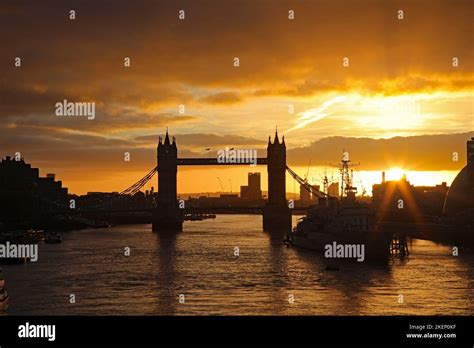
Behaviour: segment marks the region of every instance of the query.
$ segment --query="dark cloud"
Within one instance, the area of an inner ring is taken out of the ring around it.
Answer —
[[[203,148],[202,147],[208,148],[214,146],[219,146],[223,147],[228,146],[262,146],[266,145],[266,142],[259,139],[235,135],[223,135],[200,133],[191,133],[187,134],[175,134],[176,139],[179,146]],[[134,138],[135,141],[156,142],[160,135],[153,135],[141,136]]]
[[[243,99],[240,94],[232,92],[222,92],[218,93],[203,97],[198,100],[205,103],[214,104],[233,104],[241,102]]]
[[[394,95],[421,92],[470,92],[474,87],[474,61],[472,16],[473,2],[469,0],[448,1],[440,0],[385,1],[375,0],[280,0],[259,0],[101,1],[20,0],[0,2],[0,149],[3,154],[20,151],[26,158],[78,180],[90,171],[96,177],[121,172],[145,170],[155,163],[154,144],[156,135],[135,135],[153,133],[170,125],[175,126],[182,154],[192,156],[202,155],[200,148],[221,146],[264,147],[265,141],[239,135],[239,126],[254,127],[260,116],[237,107],[247,102],[278,96],[284,105],[292,98],[316,95],[327,92]],[[410,158],[403,141],[347,140],[347,145],[364,164],[374,163],[385,147],[399,161],[405,160],[424,168],[440,167],[451,168],[455,164],[440,158],[443,149],[434,142],[416,142]],[[290,149],[289,160],[307,166],[304,154],[314,150],[314,161],[333,161],[346,141],[325,140],[308,148]],[[65,99],[72,101],[94,101],[96,105],[96,120],[54,116],[54,104]],[[334,134],[334,124],[341,125],[334,115],[314,125],[319,136]],[[214,108],[235,107],[232,119],[224,120]],[[236,135],[218,135],[219,127],[231,121]],[[128,164],[122,161],[123,152],[131,148],[133,161]],[[464,115],[466,130],[471,129],[472,112]],[[438,133],[442,131],[444,119],[431,123]],[[186,21],[178,20],[178,9],[186,10]],[[14,57],[22,57],[22,68],[14,68]],[[399,8],[404,10],[405,19],[401,21],[395,17]],[[77,20],[68,20],[68,11],[76,10]],[[125,68],[123,64],[124,57],[131,57],[131,68]],[[350,67],[342,67],[342,57],[350,57]],[[453,147],[458,148],[465,139],[453,138]],[[288,20],[288,9],[295,10],[295,21]],[[461,127],[451,121],[444,132]],[[180,115],[177,108],[185,103],[187,114]],[[240,68],[233,67],[233,57],[240,57]],[[459,67],[452,68],[452,57],[459,57]],[[436,155],[428,155],[419,149],[425,146]]]
[[[451,87],[450,78],[454,71],[450,61],[455,55],[461,60],[457,72],[472,74],[473,63],[472,2],[459,0],[456,5],[440,0],[422,0],[406,2],[370,0],[358,1],[225,1],[133,1],[95,2],[27,1],[2,4],[0,28],[3,33],[2,44],[1,66],[8,86],[26,80],[56,90],[68,88],[78,94],[122,96],[123,100],[135,101],[138,93],[146,103],[153,98],[153,93],[163,85],[179,83],[190,86],[221,87],[270,88],[297,95],[345,86],[353,79],[364,79],[358,87],[377,87],[376,81],[419,74],[438,74],[447,85],[433,83],[432,79],[419,79],[410,85],[415,89]],[[183,99],[192,97],[178,87],[168,85],[165,99]],[[15,56],[22,56],[24,67],[15,70],[12,63]],[[70,8],[77,10],[77,19],[71,22],[67,17]],[[178,11],[182,7],[186,12],[186,21],[178,21]],[[131,57],[132,67],[127,69],[123,67],[123,57]],[[342,57],[350,57],[350,68],[342,68]],[[295,21],[288,20],[287,14],[290,8],[296,11]],[[401,7],[406,13],[402,22],[395,16]],[[241,67],[233,68],[233,57],[240,57]],[[472,77],[467,84],[472,88]]]
[[[360,163],[360,170],[378,170],[393,167],[409,168],[413,170],[458,170],[466,164],[466,141],[474,136],[474,131],[466,133],[454,134],[426,135],[407,137],[396,137],[388,139],[357,138],[347,137],[329,137],[318,140],[305,147],[294,148],[287,151],[288,162],[292,165],[298,165],[307,166],[309,158],[312,165],[338,165],[338,161],[342,156],[343,148],[349,153],[351,160],[355,163]],[[453,152],[457,152],[459,160],[453,162]]]

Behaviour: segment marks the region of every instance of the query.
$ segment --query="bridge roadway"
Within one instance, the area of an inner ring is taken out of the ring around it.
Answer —
[[[192,165],[190,166],[197,165],[249,165],[253,164],[248,160],[248,162],[242,162],[242,160],[235,160],[239,163],[228,162],[230,158],[228,158],[223,162],[216,158],[177,158],[177,165]],[[256,165],[267,165],[267,158],[257,158]]]

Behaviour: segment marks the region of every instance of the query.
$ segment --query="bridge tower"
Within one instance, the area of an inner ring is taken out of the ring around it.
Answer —
[[[158,192],[158,201],[157,207],[153,213],[152,230],[157,231],[165,230],[178,231],[182,230],[182,213],[177,204],[177,146],[174,136],[171,143],[167,129],[165,139],[159,138],[157,149]]]
[[[281,144],[279,140],[277,130],[275,133],[274,141],[272,144],[270,136],[268,142],[267,153],[268,187],[268,202],[264,208],[263,217],[263,224],[264,230],[284,230],[288,232],[291,230],[291,212],[288,206],[286,198],[286,147],[283,135]]]

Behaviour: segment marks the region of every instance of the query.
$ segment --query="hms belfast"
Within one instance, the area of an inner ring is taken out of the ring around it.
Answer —
[[[417,209],[394,209],[396,214],[388,215],[383,206],[358,202],[355,195],[357,190],[352,186],[352,175],[349,171],[350,161],[346,159],[341,161],[341,180],[342,186],[340,199],[328,195],[319,199],[318,204],[308,211],[308,215],[301,219],[288,238],[293,246],[319,251],[324,251],[326,246],[334,242],[345,244],[364,244],[368,261],[386,259],[392,254],[409,255],[407,239],[412,238],[426,239],[451,245],[466,249],[474,249],[474,138],[467,141],[467,163],[454,180],[445,197],[442,216],[431,216],[421,214],[416,202],[409,202]],[[397,185],[403,186],[402,192],[409,190],[406,179],[402,179]]]
[[[289,237],[290,243],[295,246],[320,252],[327,251],[328,246],[335,244],[341,245],[346,250],[352,250],[360,246],[364,246],[365,253],[364,258],[372,262],[386,261],[390,252],[391,235],[378,229],[376,222],[376,212],[369,204],[356,201],[357,189],[352,185],[353,177],[348,153],[345,152],[340,164],[341,181],[342,185],[340,199],[327,195],[319,198],[318,204],[308,211],[307,215],[299,221]]]

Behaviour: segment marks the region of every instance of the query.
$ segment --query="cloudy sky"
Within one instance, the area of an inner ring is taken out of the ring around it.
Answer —
[[[141,177],[156,164],[155,151],[157,136],[164,133],[166,126],[177,138],[181,156],[207,156],[206,148],[217,150],[226,146],[264,149],[268,137],[276,128],[286,135],[290,164],[303,166],[307,161],[308,148],[314,165],[322,165],[329,153],[338,154],[348,138],[359,138],[358,161],[369,170],[383,169],[396,159],[405,163],[407,169],[426,170],[460,169],[462,162],[451,164],[450,157],[454,150],[464,156],[464,144],[474,127],[472,92],[474,84],[473,2],[460,0],[390,1],[266,0],[116,1],[1,1],[0,6],[0,157],[20,152],[26,161],[41,169],[41,173],[54,172],[74,192],[121,190]],[[55,115],[55,104],[64,100],[75,102],[96,102],[96,116],[93,121],[83,117],[59,117]],[[395,145],[379,164],[367,153],[377,151],[370,139],[389,139],[395,137],[412,137],[413,152],[405,149],[400,153]],[[215,176],[230,177],[229,170],[208,169],[192,170],[204,182],[198,190],[217,190],[219,186]],[[432,146],[421,152],[417,140],[421,135],[439,136],[447,140],[444,154],[436,149],[437,138],[430,137]],[[316,146],[329,137],[343,137],[325,152]],[[184,174],[180,180],[180,192],[191,192],[193,187]],[[131,162],[124,162],[124,152],[131,152]],[[124,67],[124,57],[130,57],[131,67]],[[179,10],[184,10],[185,20],[178,19]],[[15,57],[21,58],[21,67],[15,67]],[[76,20],[70,20],[70,10],[75,10]],[[288,18],[290,9],[294,11],[294,20]]]

